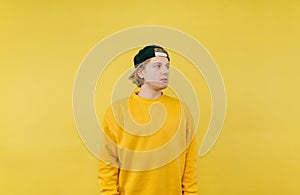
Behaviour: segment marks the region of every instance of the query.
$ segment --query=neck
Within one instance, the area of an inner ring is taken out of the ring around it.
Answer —
[[[146,85],[142,85],[138,95],[141,97],[148,99],[154,99],[159,98],[162,94],[162,90],[156,90],[152,88],[147,87]]]

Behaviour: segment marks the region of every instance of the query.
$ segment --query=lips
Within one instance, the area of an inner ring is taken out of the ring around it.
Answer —
[[[168,82],[168,79],[167,78],[163,78],[159,81],[166,82]]]

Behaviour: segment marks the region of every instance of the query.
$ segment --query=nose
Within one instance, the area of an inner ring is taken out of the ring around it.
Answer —
[[[161,74],[166,75],[168,75],[169,71],[169,70],[167,66],[162,66],[161,69]]]

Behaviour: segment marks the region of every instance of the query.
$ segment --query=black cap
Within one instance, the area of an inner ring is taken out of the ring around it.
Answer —
[[[134,58],[134,64],[135,68],[137,68],[139,64],[150,58],[154,57],[158,57],[158,56],[162,57],[166,57],[170,62],[169,54],[168,56],[167,50],[166,52],[162,47],[155,45],[150,45],[145,47],[138,52]]]

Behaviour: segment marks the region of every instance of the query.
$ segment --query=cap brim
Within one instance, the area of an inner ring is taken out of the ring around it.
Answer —
[[[137,66],[131,73],[128,77],[128,79],[133,80],[135,77],[136,72],[139,67],[140,69],[141,64]]]
[[[133,80],[135,76],[136,72],[136,68],[128,77],[129,80]]]

